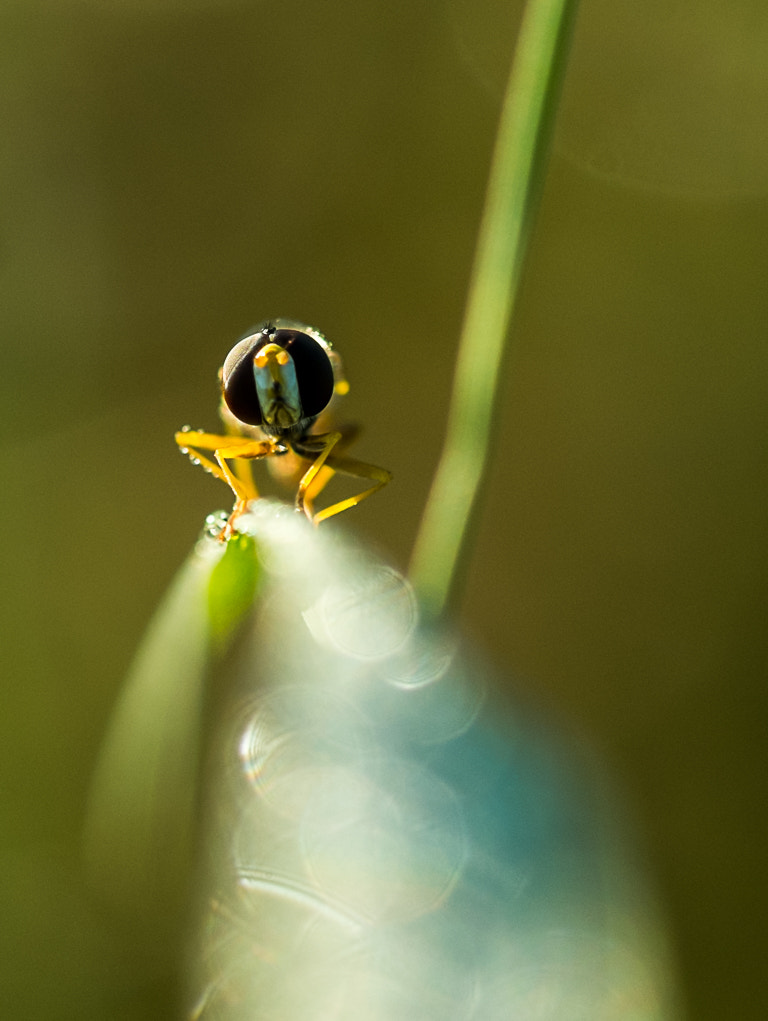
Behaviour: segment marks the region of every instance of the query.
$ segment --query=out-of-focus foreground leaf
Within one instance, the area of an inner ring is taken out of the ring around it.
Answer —
[[[192,862],[191,840],[196,809],[201,713],[210,646],[208,611],[210,575],[222,561],[224,546],[209,537],[200,540],[160,605],[137,654],[119,702],[114,711],[92,787],[85,839],[86,858],[91,877],[103,899],[132,921],[151,927],[162,947],[161,933],[186,908]]]
[[[254,616],[229,655],[209,658],[207,606],[215,573],[224,570],[223,544],[204,539],[179,574],[149,631],[114,719],[94,789],[88,838],[91,865],[103,892],[140,926],[144,957],[177,971],[191,949],[187,999],[195,1017],[250,1021],[431,1019],[586,1018],[657,1021],[677,1016],[667,951],[647,882],[629,854],[605,780],[579,747],[555,734],[536,711],[499,702],[490,669],[452,634],[421,623],[414,593],[401,576],[332,529],[314,529],[290,508],[261,499],[238,522],[247,538],[235,540],[226,591],[237,592],[254,575],[247,559],[259,548],[260,587]],[[217,722],[205,735],[199,731],[205,679],[216,688]],[[179,920],[197,917],[194,939],[179,940]],[[199,787],[198,749],[208,749]]]

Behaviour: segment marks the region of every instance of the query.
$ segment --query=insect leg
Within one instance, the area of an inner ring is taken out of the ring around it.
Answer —
[[[337,472],[355,478],[369,480],[374,484],[360,493],[332,505],[314,514],[312,520],[316,525],[325,520],[357,505],[382,488],[391,481],[392,475],[388,470],[374,465],[344,456],[337,457],[330,454],[325,461],[326,466]]]
[[[304,513],[314,523],[314,517],[311,502],[318,494],[327,480],[321,480],[311,493],[313,483],[317,478],[328,458],[333,448],[342,438],[342,433],[337,431],[323,435],[311,437],[313,444],[317,444],[319,451],[318,455],[304,474],[300,480],[295,501],[296,509]],[[306,456],[305,450],[301,453]]]
[[[314,513],[312,508],[316,500],[335,474],[335,470],[326,462],[312,480],[310,485],[306,489],[304,497],[304,510],[308,517],[313,518]],[[337,431],[341,434],[341,438],[333,445],[333,456],[337,458],[342,455],[357,438],[360,432],[360,427],[356,424],[347,423],[340,426]],[[308,455],[310,451],[304,450],[304,456]],[[320,435],[320,440],[324,439],[324,435]]]
[[[301,479],[296,499],[296,508],[302,511],[316,524],[348,509],[355,506],[388,483],[392,475],[385,469],[332,452],[342,438],[342,433],[336,432],[316,439],[324,441],[319,455]],[[317,513],[313,513],[312,503],[326,483],[332,472],[338,472],[356,478],[371,480],[374,484],[362,492],[332,505]]]
[[[198,462],[209,472],[229,485],[238,503],[243,504],[258,498],[258,492],[249,475],[238,476],[227,463],[228,460],[253,459],[265,457],[276,452],[278,448],[271,440],[255,440],[249,437],[221,435],[183,429],[175,434],[175,439],[179,447],[188,453],[190,459]],[[213,451],[215,461],[201,453],[202,450]]]

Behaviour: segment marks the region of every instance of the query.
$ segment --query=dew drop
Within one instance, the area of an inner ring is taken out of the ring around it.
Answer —
[[[180,450],[181,453],[186,455],[187,454],[189,453],[189,448],[183,447],[181,447]]]
[[[229,515],[226,511],[221,510],[211,513],[206,517],[203,530],[204,535],[214,539],[218,538],[227,523]]]
[[[189,425],[185,425],[181,427],[180,431],[183,432],[189,432],[191,431],[191,427]]]

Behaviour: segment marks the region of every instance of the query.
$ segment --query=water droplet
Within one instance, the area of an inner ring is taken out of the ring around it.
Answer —
[[[189,448],[185,447],[180,447],[180,452],[185,455],[189,453]]]
[[[200,461],[197,457],[192,457],[191,460],[193,465],[200,465]]]
[[[192,428],[188,425],[183,425],[185,426],[182,426],[180,431],[183,432],[190,432]]]
[[[222,510],[211,513],[206,517],[203,530],[203,534],[210,538],[217,539],[226,525],[228,520],[229,514],[225,511]]]

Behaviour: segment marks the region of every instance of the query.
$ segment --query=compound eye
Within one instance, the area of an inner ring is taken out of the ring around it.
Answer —
[[[270,339],[275,343],[284,348],[294,362],[302,409],[305,417],[313,418],[321,413],[330,403],[334,390],[334,378],[333,367],[327,347],[309,333],[296,329],[278,329]]]
[[[245,424],[257,426],[262,425],[262,414],[256,390],[253,369],[253,358],[257,351],[272,339],[268,335],[257,333],[246,337],[239,341],[228,354],[223,366],[221,376],[224,402],[235,417]]]

